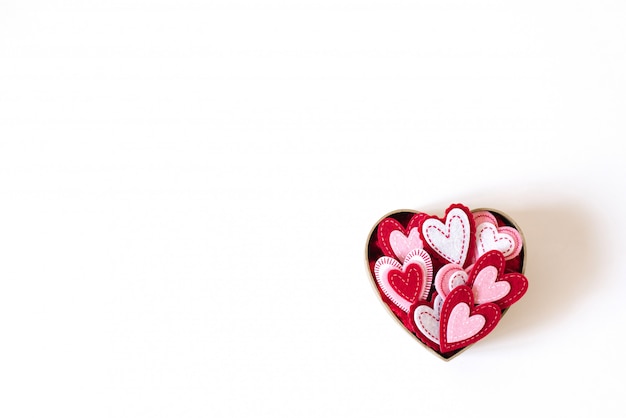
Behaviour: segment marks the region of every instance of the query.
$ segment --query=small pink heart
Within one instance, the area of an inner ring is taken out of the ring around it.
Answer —
[[[445,298],[453,288],[467,283],[468,275],[466,271],[458,264],[450,263],[441,267],[437,273],[434,280],[435,289],[437,290],[438,294]]]
[[[474,211],[472,213],[474,220],[475,225],[479,225],[486,222],[490,223],[494,225],[498,225],[498,223],[497,219],[491,212],[487,211]]]

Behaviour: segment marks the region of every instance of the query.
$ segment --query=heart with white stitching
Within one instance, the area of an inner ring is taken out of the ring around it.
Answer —
[[[426,300],[429,294],[432,281],[432,263],[428,253],[420,249],[415,249],[406,256],[404,262],[401,264],[394,258],[386,256],[380,257],[376,262],[374,269],[375,278],[378,285],[385,295],[392,303],[403,311],[408,312],[412,304],[420,300]]]
[[[522,246],[522,238],[520,233],[514,228],[510,226],[499,226],[496,217],[486,211],[480,211],[473,214],[474,220],[476,227],[476,234],[475,257],[477,258],[489,251],[494,249],[499,251],[504,255],[505,259],[511,259],[516,257],[520,253]]]
[[[504,213],[491,209],[471,210],[463,204],[451,204],[441,216],[408,210],[391,212],[381,218],[370,231],[366,247],[367,264],[375,291],[394,318],[421,343],[445,360],[449,360],[488,335],[496,327],[507,310],[524,296],[528,288],[528,279],[524,276],[525,258],[525,245],[521,229]]]

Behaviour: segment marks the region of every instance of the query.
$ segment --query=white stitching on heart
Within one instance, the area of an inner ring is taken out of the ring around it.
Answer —
[[[423,233],[430,246],[440,255],[450,262],[462,265],[465,261],[468,252],[469,230],[469,220],[466,213],[462,210],[458,208],[454,208],[447,213],[445,224],[438,219],[434,218],[427,219],[423,224]],[[454,221],[458,221],[462,230],[461,243],[460,249],[455,246],[451,249],[447,248],[441,248],[440,244],[442,241],[446,243],[451,242],[454,244],[458,238],[452,236],[452,225]],[[431,235],[432,229],[437,230],[438,234]],[[446,233],[441,229],[442,225],[446,228]],[[449,254],[453,249],[457,254]],[[434,242],[435,236],[437,237],[437,242]]]

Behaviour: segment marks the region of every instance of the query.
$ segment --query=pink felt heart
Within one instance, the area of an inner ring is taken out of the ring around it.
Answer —
[[[451,205],[447,210],[443,220],[433,216],[425,218],[421,224],[420,229],[423,242],[445,261],[463,266],[466,260],[469,249],[473,243],[474,228],[473,219],[468,208],[461,205]]]
[[[486,222],[490,223],[494,225],[498,225],[498,223],[497,219],[491,212],[482,210],[484,211],[473,211],[472,214],[474,221],[475,225],[479,225]]]
[[[462,348],[474,343],[488,335],[495,328],[501,317],[501,311],[498,305],[490,303],[474,305],[474,301],[472,291],[468,286],[462,285],[453,289],[443,303],[440,318],[440,347],[442,354]]]
[[[404,259],[408,253],[415,249],[420,249],[423,245],[419,235],[419,231],[417,227],[415,227],[410,230],[408,237],[398,230],[395,230],[390,233],[389,242],[394,253],[399,259]]]
[[[412,215],[405,228],[398,220],[392,217],[387,217],[381,221],[377,229],[378,243],[384,254],[391,257],[395,257],[398,261],[403,261],[411,250],[424,248],[420,237],[418,228],[421,220],[426,215],[422,213],[418,213]]]
[[[446,336],[449,343],[453,343],[468,339],[476,335],[485,325],[485,318],[477,314],[470,317],[470,309],[468,304],[464,303],[460,303],[454,306],[449,316]]]
[[[472,285],[472,289],[476,303],[478,304],[497,301],[505,297],[509,292],[511,288],[510,284],[505,281],[496,281],[499,274],[498,269],[494,266],[487,266],[478,272]]]
[[[467,284],[472,290],[477,303],[495,302],[502,309],[506,309],[521,298],[526,293],[528,286],[528,282],[525,276],[520,273],[509,273],[505,274],[506,261],[503,254],[496,250],[491,250],[481,256],[471,268],[468,275]]]
[[[454,287],[467,283],[468,277],[467,273],[459,264],[450,263],[441,267],[436,274],[434,281],[435,288],[439,294],[445,298]]]

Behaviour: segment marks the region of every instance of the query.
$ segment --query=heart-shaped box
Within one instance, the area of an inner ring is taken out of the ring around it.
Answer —
[[[366,264],[375,291],[389,312],[401,326],[430,351],[446,361],[456,356],[490,333],[510,307],[526,293],[528,282],[524,275],[526,251],[524,234],[513,219],[501,211],[489,208],[470,209],[460,204],[453,204],[447,208],[442,218],[422,212],[407,209],[389,212],[378,220],[368,235],[366,246]]]

